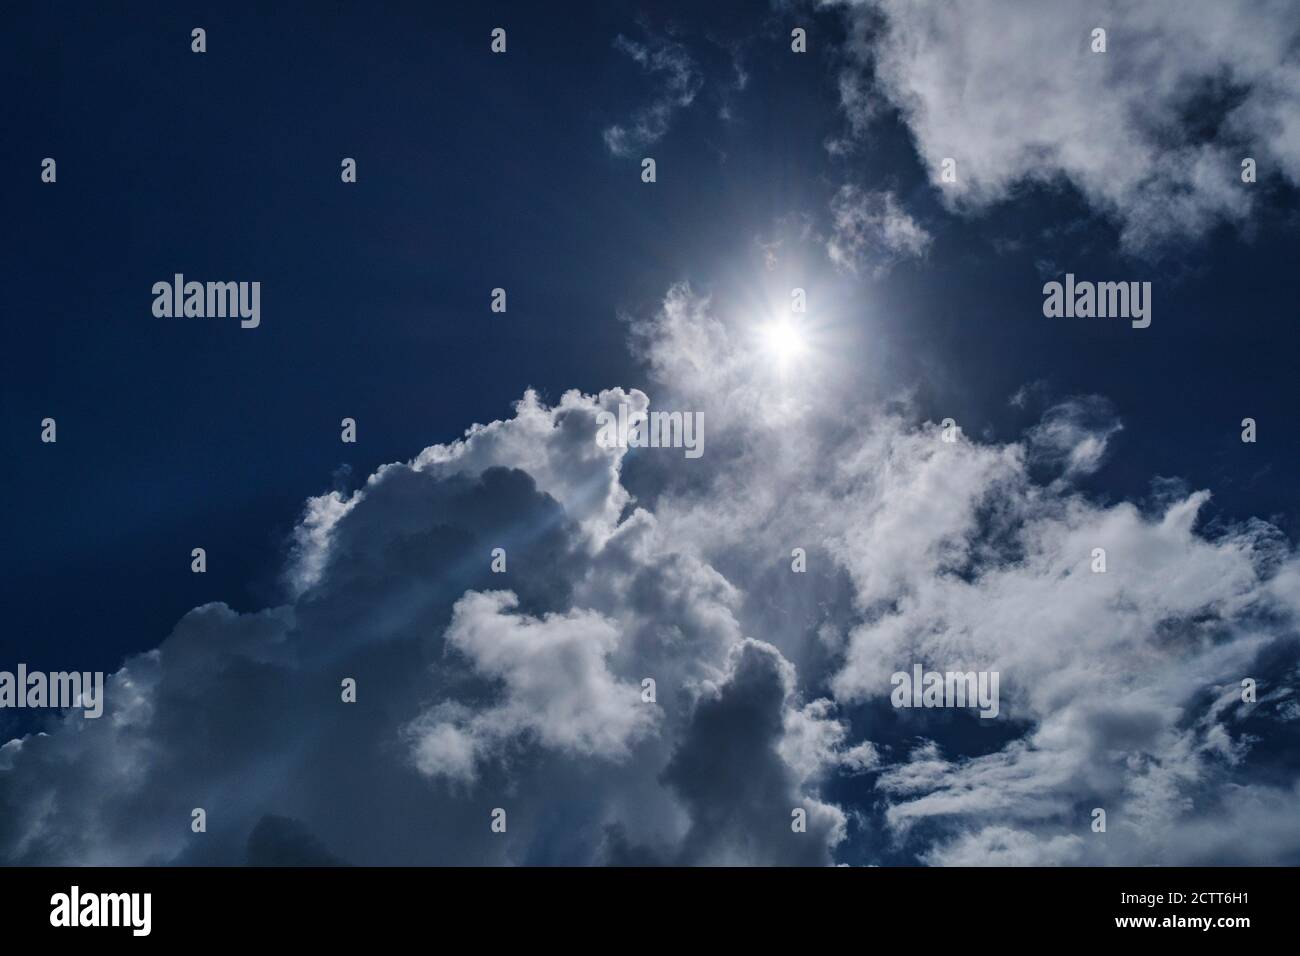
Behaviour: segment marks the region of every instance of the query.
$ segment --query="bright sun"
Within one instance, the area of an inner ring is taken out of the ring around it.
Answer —
[[[774,321],[761,328],[761,337],[763,348],[771,358],[782,364],[799,357],[807,351],[807,343],[799,329],[787,321]]]

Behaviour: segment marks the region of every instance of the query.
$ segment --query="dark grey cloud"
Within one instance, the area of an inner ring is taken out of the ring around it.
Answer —
[[[844,821],[841,815],[817,803],[806,804],[800,792],[800,780],[778,750],[785,735],[786,703],[794,688],[793,669],[773,646],[747,640],[733,650],[727,678],[699,700],[684,738],[664,772],[664,778],[682,798],[691,813],[692,822],[679,861],[688,864],[733,865],[825,865],[831,862],[830,850]],[[806,830],[796,833],[791,812],[799,809],[806,813]]]

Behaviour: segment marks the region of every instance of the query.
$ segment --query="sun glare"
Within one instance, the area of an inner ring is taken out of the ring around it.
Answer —
[[[807,350],[807,342],[798,328],[788,321],[774,321],[761,328],[761,338],[763,348],[770,358],[783,365],[803,355]]]

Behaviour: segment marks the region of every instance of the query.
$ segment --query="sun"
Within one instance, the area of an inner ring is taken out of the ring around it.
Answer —
[[[777,320],[760,327],[760,339],[763,350],[771,360],[782,366],[800,358],[808,351],[808,343],[800,329],[789,320]]]

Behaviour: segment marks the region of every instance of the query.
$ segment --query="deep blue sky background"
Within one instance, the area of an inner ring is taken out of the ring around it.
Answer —
[[[1143,497],[1157,475],[1214,491],[1211,520],[1269,517],[1296,539],[1298,296],[1295,194],[1274,184],[1249,237],[1225,229],[1156,263],[1119,258],[1114,230],[1069,192],[1034,190],[980,218],[964,222],[940,210],[904,129],[886,114],[855,154],[834,159],[822,143],[843,131],[832,50],[842,31],[835,14],[799,14],[812,39],[809,56],[788,55],[789,17],[760,4],[657,3],[649,15],[626,3],[389,5],[180,3],[6,4],[0,15],[4,309],[0,362],[3,627],[0,668],[114,670],[124,655],[156,646],[187,608],[218,599],[244,611],[277,602],[284,543],[305,498],[498,417],[531,385],[553,400],[569,387],[650,386],[628,350],[620,314],[652,311],[672,281],[688,279],[728,305],[728,277],[783,215],[822,217],[839,183],[888,184],[936,236],[927,258],[862,285],[852,304],[904,379],[913,374],[926,415],[956,417],[970,433],[1011,440],[1036,417],[1006,403],[1019,386],[1041,379],[1052,394],[1103,393],[1125,423],[1108,463],[1088,484],[1100,496]],[[612,41],[670,28],[701,66],[705,87],[654,148],[660,182],[642,185],[636,160],[610,156],[600,134],[644,104],[655,85]],[[1154,325],[1141,333],[1120,322],[1053,323],[1042,318],[1038,258],[1064,263],[1081,276],[1153,280]],[[154,319],[150,286],[178,272],[197,280],[261,280],[262,327],[243,331],[234,320]],[[726,93],[736,43],[751,83]],[[1260,422],[1260,443],[1242,446],[1239,421],[1248,414]],[[489,30],[509,29],[509,54],[488,53]],[[359,160],[359,184],[339,183],[341,157]],[[358,419],[359,444],[339,443],[342,417]],[[508,288],[509,313],[488,311],[493,286]],[[58,184],[39,182],[42,157],[58,159]],[[190,53],[191,27],[208,29],[208,53]],[[190,549],[207,548],[208,574],[190,573]],[[40,443],[40,420],[57,418],[59,443]],[[998,252],[994,240],[1019,240],[1018,250]],[[724,94],[735,121],[718,119]]]

